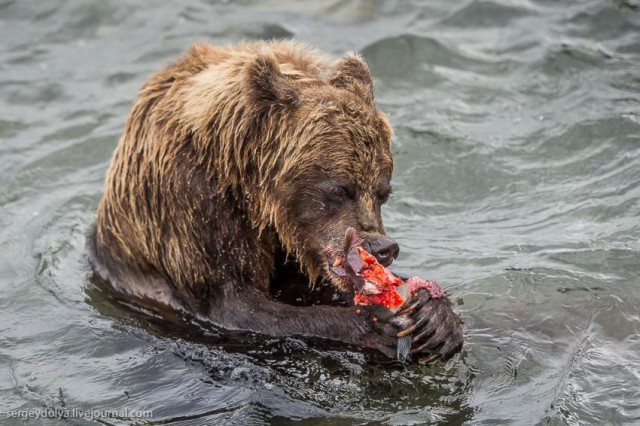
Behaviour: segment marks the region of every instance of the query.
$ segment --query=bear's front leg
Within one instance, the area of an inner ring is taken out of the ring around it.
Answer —
[[[329,339],[378,350],[390,357],[395,357],[398,328],[392,325],[374,321],[371,316],[365,314],[355,307],[341,307],[320,305],[301,307],[290,305],[276,301],[260,290],[249,286],[240,286],[228,284],[212,304],[208,316],[213,323],[229,330],[246,330],[276,337],[303,336]]]
[[[429,362],[441,358],[446,360],[462,350],[463,343],[462,320],[452,309],[452,304],[448,298],[444,297],[431,299],[429,293],[426,289],[419,289],[416,296],[407,303],[406,307],[398,312],[397,316],[410,321],[410,325],[398,333],[398,337],[411,335],[412,343],[410,353],[415,356],[422,362]]]

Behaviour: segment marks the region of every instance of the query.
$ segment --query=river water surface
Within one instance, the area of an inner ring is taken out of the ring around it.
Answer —
[[[156,424],[291,424],[427,424],[640,424],[640,2],[626,0],[565,2],[547,0],[405,1],[164,1],[0,0],[0,424],[23,424],[20,418],[7,418],[7,411],[40,409],[151,410]],[[380,365],[355,349],[317,345],[295,339],[256,339],[242,344],[211,333],[173,327],[133,313],[91,289],[83,242],[92,224],[109,160],[137,91],[151,73],[162,68],[194,41],[222,42],[292,36],[338,56],[351,49],[363,53],[375,77],[378,103],[394,123],[395,193],[383,213],[389,231],[403,249],[394,269],[439,280],[448,289],[465,321],[467,339],[464,354],[430,367]],[[26,419],[26,424],[142,424],[146,421],[122,412],[117,419]]]

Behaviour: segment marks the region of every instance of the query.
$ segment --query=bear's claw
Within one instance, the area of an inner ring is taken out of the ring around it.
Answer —
[[[421,288],[416,296],[417,300],[404,310],[404,316],[410,318],[413,324],[398,333],[399,338],[413,333],[411,355],[426,354],[430,356],[417,359],[419,363],[431,362],[439,358],[446,359],[461,351],[463,343],[461,320],[458,315],[453,312],[451,303],[447,298],[431,299],[427,290]]]

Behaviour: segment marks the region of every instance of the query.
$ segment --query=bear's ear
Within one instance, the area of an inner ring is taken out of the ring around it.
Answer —
[[[336,63],[334,73],[329,76],[329,82],[333,87],[349,90],[355,93],[370,103],[373,103],[374,95],[374,88],[370,72],[366,64],[361,56],[355,53],[350,53]]]
[[[259,53],[253,63],[249,65],[248,72],[248,76],[249,84],[252,88],[257,100],[281,103],[282,104],[294,104],[299,101],[299,97],[296,91],[289,83],[286,78],[281,72],[278,64],[273,56],[263,53]]]

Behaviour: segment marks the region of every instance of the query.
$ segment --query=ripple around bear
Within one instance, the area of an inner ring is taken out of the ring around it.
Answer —
[[[89,239],[90,260],[98,274],[134,302],[143,306],[161,306],[187,312],[227,329],[250,330],[274,336],[300,335],[332,339],[378,349],[389,356],[395,353],[397,327],[391,322],[375,321],[349,305],[350,289],[328,269],[325,248],[344,244],[345,231],[350,225],[371,242],[386,238],[380,211],[389,194],[393,163],[390,151],[392,131],[385,115],[375,108],[371,76],[364,61],[354,53],[336,61],[300,43],[279,41],[250,43],[223,47],[195,45],[177,62],[153,76],[142,89],[130,114],[106,178],[105,191],[99,206],[95,231]],[[447,358],[462,348],[461,324],[448,299],[430,300],[420,294],[402,326],[416,326],[414,345],[422,352]]]

